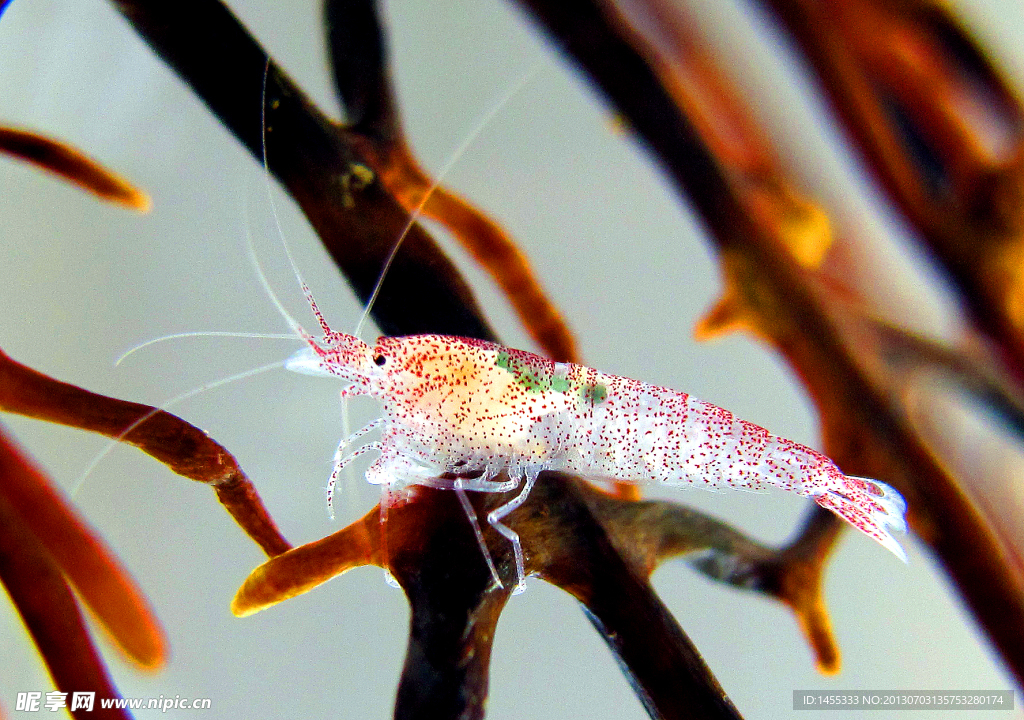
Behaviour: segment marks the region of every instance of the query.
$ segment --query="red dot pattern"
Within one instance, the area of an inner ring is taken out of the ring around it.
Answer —
[[[689,484],[711,488],[759,489],[772,485],[810,498],[902,556],[887,528],[905,529],[903,501],[895,490],[881,483],[845,476],[829,458],[808,447],[773,435],[763,428],[735,417],[731,412],[683,393],[576,365],[557,363],[531,353],[473,339],[431,335],[380,338],[372,349],[364,345],[358,358],[337,358],[350,367],[334,373],[351,378],[350,365],[358,362],[360,381],[384,406],[383,455],[371,469],[370,480],[407,485],[448,472],[494,474],[505,469],[514,477],[538,470],[563,470],[635,483]]]

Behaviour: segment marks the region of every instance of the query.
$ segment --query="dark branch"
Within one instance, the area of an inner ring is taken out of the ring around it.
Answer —
[[[329,0],[325,6],[325,12],[328,43],[335,85],[343,103],[349,129],[378,138],[399,134],[397,108],[386,59],[386,43],[378,14],[376,0]]]
[[[114,4],[163,60],[169,64],[262,165],[264,135],[268,168],[296,200],[362,301],[367,302],[408,220],[408,215],[375,178],[364,175],[370,165],[344,140],[344,136],[272,62],[267,72],[267,55],[224,5],[210,0],[188,0],[174,4],[152,0],[122,0]],[[382,286],[372,314],[383,332],[389,335],[436,333],[494,339],[464,280],[426,233],[416,224],[407,233]],[[266,110],[266,135],[264,131],[264,98]]]

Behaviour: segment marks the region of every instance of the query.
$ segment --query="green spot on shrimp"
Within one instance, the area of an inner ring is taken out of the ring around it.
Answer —
[[[500,351],[495,362],[495,366],[506,370],[513,371],[511,365],[511,355],[506,351]]]
[[[567,378],[563,376],[556,376],[551,379],[551,383],[550,385],[552,390],[563,393],[569,391],[570,387],[570,384]]]
[[[516,383],[524,388],[529,392],[542,393],[552,388],[552,381],[541,371],[532,367],[526,362],[505,351],[500,351],[495,361],[495,366],[508,371],[513,375]]]
[[[608,394],[607,387],[601,383],[594,383],[596,384],[584,386],[581,394],[584,401],[587,401],[595,405],[599,404],[607,398]]]
[[[517,382],[525,388],[529,392],[541,393],[551,388],[550,380],[534,370],[526,369],[522,369],[517,377]]]

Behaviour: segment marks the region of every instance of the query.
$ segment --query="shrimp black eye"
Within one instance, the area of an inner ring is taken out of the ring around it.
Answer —
[[[374,361],[376,365],[381,366],[385,365],[387,361],[386,356],[378,354],[373,357],[373,361]]]

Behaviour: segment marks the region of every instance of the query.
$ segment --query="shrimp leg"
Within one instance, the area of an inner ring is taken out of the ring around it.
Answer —
[[[379,426],[383,423],[383,418],[377,418],[353,433],[349,436],[340,441],[334,458],[336,463],[342,463],[343,450],[359,438],[367,434]],[[346,465],[348,461],[344,461]]]
[[[464,478],[456,478],[454,482],[454,489],[457,497],[472,526],[478,544],[481,550],[496,587],[500,589],[504,587],[485,542],[483,536],[475,511],[469,500],[466,490],[463,483]]]
[[[472,527],[478,544],[497,588],[504,587],[483,536],[475,511],[468,498],[467,491],[502,492],[501,487],[509,483],[486,483],[493,488],[480,485],[480,478],[458,478],[452,479],[440,478],[418,479],[417,484],[427,487],[442,490],[454,490],[459,501]]]
[[[333,502],[333,497],[338,477],[343,469],[354,460],[367,452],[374,450],[384,452],[384,444],[378,441],[361,446],[347,456],[343,455],[343,449],[355,440],[371,431],[381,423],[380,418],[370,423],[354,433],[340,443],[335,455],[334,467],[328,481],[326,492],[327,505],[330,518],[334,519]]]
[[[515,557],[517,576],[517,584],[511,594],[519,594],[525,590],[525,566],[523,552],[519,534],[499,521],[520,506],[526,499],[533,487],[541,470],[529,468],[524,471],[526,477],[526,481],[520,493],[511,500],[492,511],[488,515],[488,521],[491,526],[505,537],[512,543]],[[522,480],[521,476],[516,481],[516,485]]]
[[[465,490],[474,492],[497,493],[502,493],[511,491],[519,487],[522,479],[512,479],[502,482],[492,482],[485,472],[484,476],[472,478],[458,478],[457,481],[461,481],[461,487]]]
[[[367,394],[365,389],[355,384],[344,387],[340,391],[340,398],[344,400],[365,395]]]
[[[443,490],[454,490],[458,499],[472,526],[478,544],[497,588],[504,587],[483,536],[475,511],[468,498],[467,491],[495,493],[508,492],[517,488],[523,482],[521,477],[502,482],[492,482],[489,478],[491,472],[485,471],[484,476],[473,478],[460,478],[450,479],[440,478],[420,479],[417,484]],[[489,523],[513,544],[515,550],[518,580],[515,592],[521,592],[524,585],[524,569],[521,545],[517,533],[496,521],[523,502],[530,488],[527,488],[514,499],[491,512],[488,516]],[[532,487],[532,479],[527,484]]]

